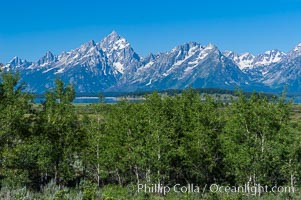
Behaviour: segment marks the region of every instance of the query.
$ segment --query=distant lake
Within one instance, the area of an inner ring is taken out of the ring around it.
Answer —
[[[78,104],[85,103],[89,104],[90,103],[99,103],[99,98],[97,97],[76,97],[73,103]],[[116,103],[121,100],[125,98],[123,97],[105,97],[104,99],[104,103]],[[134,102],[139,102],[145,100],[142,98],[127,98],[127,101]],[[45,98],[41,97],[39,97],[34,99],[34,103],[41,103],[45,101]],[[301,103],[301,97],[299,96],[293,98],[294,101],[292,102],[297,103]],[[287,100],[292,100],[292,98],[290,97],[288,97]]]
[[[73,102],[74,103],[79,103],[77,104],[84,103],[98,103],[100,102],[98,97],[76,97]],[[105,97],[104,99],[104,103],[116,103],[125,98],[119,97]],[[45,98],[41,97],[34,99],[34,103],[43,103],[45,100]],[[129,98],[126,100],[133,102],[138,102],[144,99],[138,98]]]

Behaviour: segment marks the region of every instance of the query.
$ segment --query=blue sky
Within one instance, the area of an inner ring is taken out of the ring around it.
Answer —
[[[107,1],[97,0],[72,1],[56,0],[49,1],[34,0],[20,1],[10,0],[1,0],[0,35],[0,62],[7,62],[15,56],[32,61],[35,61],[42,56],[49,50],[56,54],[76,48],[81,44],[90,40],[100,41],[104,37],[114,30],[127,39],[138,54],[144,56],[151,52],[155,53],[168,51],[177,45],[191,41],[195,41],[205,45],[210,42],[216,45],[222,50],[230,49],[238,53],[248,51],[254,54],[260,53],[270,49],[278,49],[284,51],[288,51],[301,42],[301,0],[260,0],[246,1],[230,0],[226,1],[212,0],[199,0],[171,1],[155,0],[151,1],[123,0],[111,0]]]

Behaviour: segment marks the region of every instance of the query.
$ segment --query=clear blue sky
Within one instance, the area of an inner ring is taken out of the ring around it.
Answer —
[[[260,0],[246,1],[230,0],[226,1],[212,0],[187,0],[175,1],[154,0],[150,1],[122,0],[109,0],[105,1],[99,0],[66,1],[62,0],[25,0],[1,0],[0,37],[0,62],[7,62],[15,56],[32,61],[38,60],[48,49],[56,54],[76,48],[81,44],[90,40],[99,41],[113,30],[126,38],[138,54],[144,56],[151,52],[155,53],[167,51],[180,44],[191,41],[195,41],[205,45],[210,42],[216,45],[222,50],[230,49],[240,53],[248,51],[254,54],[260,53],[270,49],[276,49],[288,51],[294,46],[301,42],[301,0]]]

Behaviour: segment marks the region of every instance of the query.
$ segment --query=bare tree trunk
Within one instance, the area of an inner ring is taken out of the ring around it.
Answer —
[[[160,145],[160,139],[159,132],[157,129],[157,137],[158,147],[158,151],[157,158],[159,163],[160,163],[161,155],[161,151],[159,143]],[[157,174],[158,172],[158,184],[160,185],[161,182],[160,177],[160,170],[159,168]],[[160,164],[159,165],[160,167]]]
[[[139,185],[140,184],[139,175],[138,167],[136,165],[134,169],[135,169],[136,181],[137,179],[137,185]]]
[[[99,156],[99,144],[97,144],[97,179],[98,187],[100,184],[100,171]]]
[[[97,181],[99,187],[100,185],[100,171],[99,156],[99,139],[98,137],[97,144]],[[100,121],[100,117],[98,115],[97,122],[99,128]]]
[[[122,186],[122,182],[121,177],[119,173],[117,168],[114,170],[116,171],[116,175],[118,179],[118,183],[121,187]]]
[[[152,170],[148,169],[146,171],[146,181],[150,183],[151,181],[150,175],[151,171]]]

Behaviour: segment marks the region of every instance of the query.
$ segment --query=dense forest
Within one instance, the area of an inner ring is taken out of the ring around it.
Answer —
[[[1,72],[0,88],[0,199],[204,199],[253,199],[258,198],[277,199],[297,199],[301,197],[298,191],[301,172],[301,143],[300,136],[301,130],[298,106],[286,100],[285,96],[270,98],[255,92],[249,96],[237,91],[238,97],[226,103],[209,95],[201,98],[200,93],[189,89],[177,94],[171,95],[147,94],[144,101],[134,103],[123,101],[113,104],[104,104],[74,105],[75,91],[71,85],[64,85],[62,81],[56,79],[56,87],[46,92],[45,96],[46,100],[41,104],[34,104],[32,95],[25,92],[17,74]],[[242,186],[246,184],[252,186],[261,185],[296,188],[294,191],[252,192],[212,192],[210,185],[231,186]],[[176,185],[186,186],[192,184],[201,188],[199,192],[172,191],[165,193],[151,190],[155,184],[172,188]],[[148,189],[139,191],[141,185]]]

